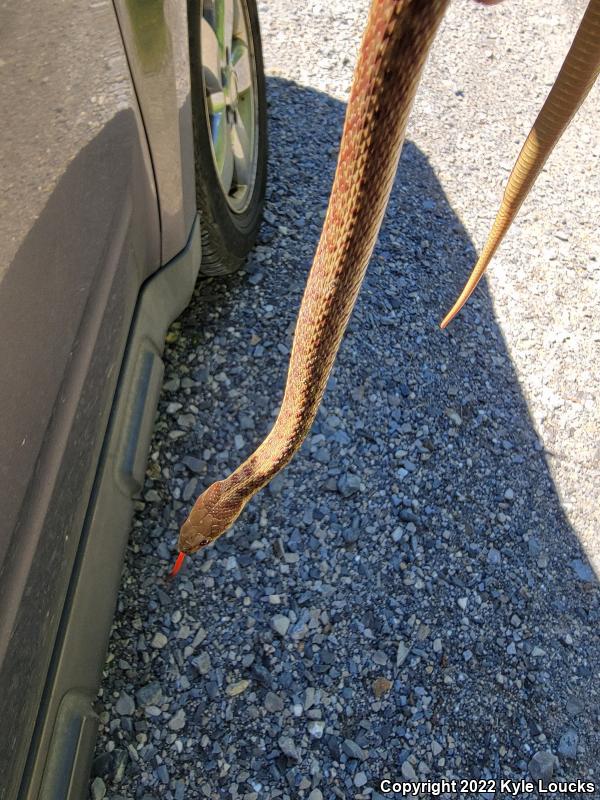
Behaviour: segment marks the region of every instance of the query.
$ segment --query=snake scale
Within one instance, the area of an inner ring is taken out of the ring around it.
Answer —
[[[237,518],[248,501],[289,462],[301,445],[314,420],[355,302],[380,228],[397,167],[409,114],[426,59],[449,0],[373,0],[355,71],[346,114],[335,176],[324,225],[304,292],[296,326],[283,401],[274,426],[255,452],[225,479],[213,483],[197,499],[180,532],[178,546],[180,553],[172,574],[178,570],[185,554],[194,553],[223,534]],[[471,294],[552,149],[596,79],[600,68],[600,0],[590,0],[576,37],[552,89],[526,141],[507,184],[503,201],[487,242],[463,292],[441,325],[445,328]]]

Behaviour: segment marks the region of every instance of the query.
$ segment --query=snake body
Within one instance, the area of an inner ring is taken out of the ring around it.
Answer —
[[[178,568],[185,553],[190,554],[209,544],[229,528],[249,500],[287,464],[300,447],[313,422],[326,387],[327,381],[359,292],[388,201],[411,108],[426,59],[449,0],[374,0],[364,33],[347,108],[337,167],[325,222],[307,282],[297,322],[283,401],[273,428],[254,453],[226,478],[214,483],[201,494],[180,530]],[[597,75],[600,10],[600,0],[591,0],[588,11],[595,26]],[[524,184],[541,169],[540,156],[534,153],[533,162],[525,165]],[[552,102],[543,119],[553,115],[563,102],[562,93],[556,102]],[[500,239],[507,225],[492,234]],[[583,93],[578,77],[576,91]],[[497,244],[486,251],[491,256]],[[574,60],[581,61],[578,49]]]
[[[444,329],[458,313],[472,294],[551,152],[596,80],[600,70],[600,0],[590,1],[570,49],[553,86],[525,142],[507,183],[501,205],[481,254],[463,290],[453,306],[439,326]]]

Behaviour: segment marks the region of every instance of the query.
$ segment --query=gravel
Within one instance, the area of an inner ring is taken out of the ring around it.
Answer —
[[[540,751],[535,754],[529,763],[529,771],[530,775],[534,780],[549,781],[553,776],[555,758],[551,752],[547,751]]]
[[[130,716],[134,714],[135,710],[135,702],[132,697],[123,692],[120,695],[115,705],[115,711],[120,715]]]
[[[101,721],[90,796],[117,798],[376,798],[380,778],[559,778],[600,780],[600,609],[598,585],[600,506],[597,501],[600,411],[597,395],[600,340],[600,256],[598,245],[598,86],[559,146],[480,289],[447,333],[436,328],[469,271],[497,207],[502,184],[566,51],[585,2],[530,0],[526,16],[516,1],[488,9],[455,2],[436,43],[415,107],[390,206],[364,287],[311,435],[292,465],[249,505],[231,533],[187,562],[176,582],[163,579],[174,557],[177,531],[191,497],[239,463],[268,431],[280,400],[297,307],[325,211],[353,63],[366,13],[366,2],[261,3],[270,108],[270,180],[264,226],[245,271],[228,279],[200,281],[191,306],[171,330],[165,354],[165,380],[142,499],[137,507],[99,703]]]

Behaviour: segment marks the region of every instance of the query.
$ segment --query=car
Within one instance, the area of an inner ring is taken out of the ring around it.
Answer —
[[[162,352],[167,328],[190,301],[198,273],[214,276],[234,271],[242,264],[258,233],[265,196],[267,151],[265,86],[256,0],[146,0],[45,3],[3,5],[0,22],[2,111],[0,321],[2,384],[0,391],[0,715],[0,799],[68,800],[85,796],[98,719],[94,708],[115,604],[134,500],[141,487],[163,372]]]

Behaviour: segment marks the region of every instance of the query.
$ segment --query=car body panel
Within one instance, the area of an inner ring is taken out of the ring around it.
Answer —
[[[187,27],[187,4],[178,0],[115,0],[115,5],[144,122],[155,172],[159,200],[162,246],[162,264],[168,263],[181,250],[189,235],[196,210],[194,155],[190,92],[190,75]]]
[[[85,788],[98,720],[93,708],[98,688],[120,581],[123,560],[133,509],[133,496],[143,487],[149,443],[151,439],[164,368],[161,356],[168,324],[181,313],[190,300],[200,265],[200,229],[196,218],[186,249],[145,283],[139,297],[102,452],[59,630],[19,800],[80,800],[86,793]]]
[[[113,3],[66,0],[59,4],[36,0],[24,4],[11,0],[0,11],[0,110],[2,114],[4,156],[0,164],[0,361],[3,376],[0,386],[0,715],[0,799],[16,797],[51,660],[133,316],[141,285],[165,261],[164,254],[185,246],[193,220],[193,157],[184,169],[191,129],[175,144],[181,166],[170,200],[159,203],[169,218],[163,227],[171,231],[167,250],[161,249],[159,206],[155,185],[169,186],[153,165]],[[182,84],[164,84],[166,107],[175,109],[178,125],[186,119],[185,76]]]

